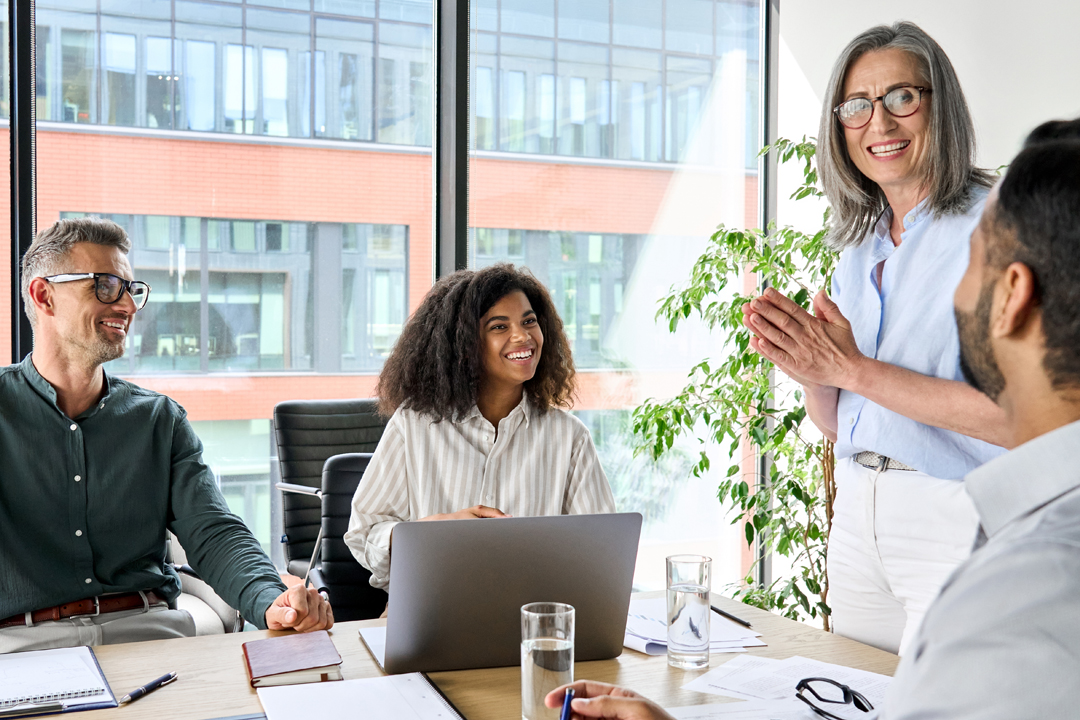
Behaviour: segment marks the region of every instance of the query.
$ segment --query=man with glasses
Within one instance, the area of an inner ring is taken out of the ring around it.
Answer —
[[[222,598],[258,627],[306,631],[329,628],[334,623],[330,606],[315,590],[286,586],[244,523],[229,511],[183,409],[169,398],[107,374],[101,365],[122,356],[132,321],[149,297],[150,286],[134,279],[127,257],[131,243],[118,224],[96,218],[63,220],[40,233],[23,258],[21,290],[34,333],[34,350],[22,363],[0,369],[0,652],[187,636],[196,634],[191,615],[174,607],[181,585],[176,571],[165,563],[166,529],[175,533],[194,567]]]
[[[1013,450],[968,473],[964,482],[980,516],[974,554],[953,573],[931,606],[909,652],[903,657],[879,717],[891,720],[978,720],[1076,717],[1080,703],[1080,467],[1075,460],[1080,444],[1080,121],[1046,123],[1035,130],[991,194],[971,239],[969,266],[953,295],[960,345],[960,363],[967,382],[1002,407]],[[574,717],[620,718],[624,720],[668,720],[668,713],[634,693],[600,683],[575,682]],[[873,717],[875,712],[857,691],[822,678],[808,678],[791,689],[821,717]],[[546,697],[549,708],[562,704],[562,687]]]

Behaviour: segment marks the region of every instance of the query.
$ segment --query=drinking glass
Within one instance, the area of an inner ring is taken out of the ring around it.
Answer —
[[[666,573],[668,636],[667,656],[669,666],[684,669],[700,669],[709,665],[711,558],[697,555],[674,555],[666,558]]]
[[[575,610],[571,605],[560,603],[531,603],[521,607],[522,642],[521,646],[522,720],[559,720],[560,709],[550,709],[545,706],[544,699],[549,692],[562,685],[573,682]]]

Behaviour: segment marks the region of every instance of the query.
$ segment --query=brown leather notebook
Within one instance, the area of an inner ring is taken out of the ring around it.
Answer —
[[[342,679],[340,667],[342,660],[326,630],[308,633],[301,633],[251,641],[243,644],[245,663],[252,687],[258,687],[338,680]]]

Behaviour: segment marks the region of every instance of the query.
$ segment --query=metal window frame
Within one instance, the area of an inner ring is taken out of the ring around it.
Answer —
[[[10,139],[11,238],[10,270],[11,288],[11,336],[12,362],[19,363],[32,349],[32,329],[23,307],[19,271],[21,260],[36,234],[36,173],[35,42],[35,0],[8,0],[9,39]]]

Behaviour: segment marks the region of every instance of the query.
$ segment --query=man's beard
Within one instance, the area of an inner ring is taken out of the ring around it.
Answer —
[[[993,297],[993,282],[987,282],[981,289],[974,313],[966,313],[954,308],[958,330],[960,350],[960,367],[964,377],[969,384],[996,402],[1005,385],[1005,380],[994,357],[989,338],[990,314]]]
[[[108,362],[122,357],[125,351],[126,340],[117,342],[109,339],[103,329],[96,327],[93,336],[87,340],[71,338],[75,347],[83,362],[89,367],[96,367]]]

